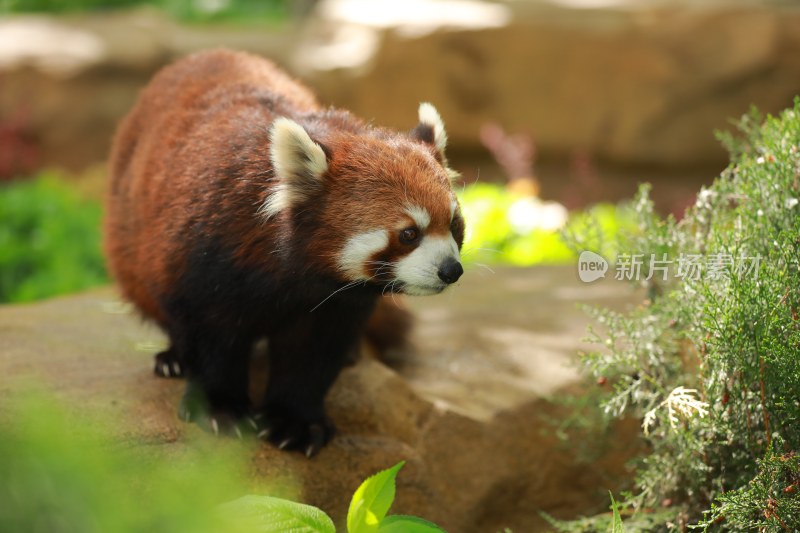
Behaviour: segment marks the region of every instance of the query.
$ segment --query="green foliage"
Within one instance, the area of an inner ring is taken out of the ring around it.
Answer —
[[[703,521],[695,529],[709,530],[716,524],[723,521],[735,525],[737,529],[777,531],[800,531],[800,498],[797,493],[800,489],[800,455],[790,453],[779,455],[769,449],[767,455],[758,461],[757,472],[754,478],[743,488],[721,494],[706,513]]]
[[[400,515],[385,516],[393,502],[395,495],[395,482],[397,474],[405,463],[401,462],[370,477],[361,484],[352,497],[347,518],[347,533],[444,533],[437,525],[416,517]],[[221,509],[226,516],[243,531],[249,531],[261,533],[282,533],[288,531],[300,533],[333,533],[335,529],[330,518],[317,508],[277,498],[261,496],[248,496],[225,505]]]
[[[10,408],[4,409],[0,445],[0,530],[6,533],[50,532],[75,533],[135,532],[196,533],[223,531],[233,533],[335,533],[335,527],[330,518],[318,508],[271,496],[253,495],[240,496],[253,489],[245,480],[246,457],[261,443],[228,439],[202,439],[188,442],[179,451],[165,454],[146,446],[126,446],[119,443],[118,423],[94,414],[90,417],[73,415],[55,407],[58,403],[53,397],[31,396],[21,399],[15,396]],[[408,516],[385,516],[394,500],[396,476],[402,462],[365,480],[353,496],[347,523],[349,533],[442,533],[440,528],[419,518]]]
[[[139,4],[142,4],[142,0],[5,0],[4,5],[4,9],[11,12],[57,12],[80,11],[121,8]]]
[[[664,281],[658,273],[647,285],[648,300],[628,314],[599,309],[592,312],[596,324],[589,333],[600,349],[582,357],[587,369],[610,386],[601,406],[607,416],[639,416],[649,453],[639,461],[634,492],[626,502],[642,514],[660,506],[671,515],[651,532],[693,526],[707,531],[794,531],[800,529],[797,466],[800,446],[800,298],[800,106],[800,101],[779,116],[759,120],[754,112],[742,120],[743,140],[726,137],[733,161],[711,187],[700,191],[697,201],[681,221],[657,217],[645,188],[633,203],[639,227],[620,242],[619,249],[649,257],[666,255],[677,263],[690,257],[703,258],[698,275],[671,276]],[[647,260],[640,280],[648,274]]]
[[[544,229],[550,226],[548,219],[558,215],[536,199],[515,196],[502,186],[484,183],[476,183],[465,188],[459,195],[467,226],[463,255],[465,261],[473,263],[495,263],[528,266],[538,264],[572,264],[577,256],[563,240],[563,233],[576,236],[592,244],[592,249],[598,251],[612,251],[616,236],[623,230],[634,226],[632,215],[629,211],[609,204],[599,204],[584,212],[570,213],[565,229]],[[527,212],[531,218],[541,219],[543,227],[524,228],[514,224],[514,215],[520,214],[524,217]]]
[[[335,527],[331,519],[321,510],[315,507],[275,497],[249,495],[220,506],[220,514],[238,525],[240,530],[255,533],[273,533],[289,531],[300,533],[335,533]]]
[[[441,529],[431,523],[416,517],[400,515],[385,516],[393,502],[395,494],[395,482],[397,474],[406,462],[401,462],[390,468],[382,471],[365,480],[357,490],[352,498],[347,517],[347,527],[349,533],[443,533]]]
[[[290,0],[164,0],[147,0],[141,3],[152,5],[162,9],[178,20],[190,22],[221,22],[252,23],[256,22],[279,23],[286,20],[290,12],[291,4]]]
[[[101,284],[107,281],[100,245],[100,207],[95,203],[83,201],[62,181],[51,175],[44,175],[33,180],[0,185],[0,302],[23,302],[76,291]]]
[[[619,509],[619,506],[615,500],[612,493],[609,490],[609,495],[611,502],[610,507],[612,511],[612,523],[610,529],[611,533],[625,533],[625,531]]]
[[[663,523],[674,519],[674,512],[667,510],[652,511],[648,510],[633,513],[621,502],[616,502],[620,520],[624,520],[623,526],[625,531],[650,532],[663,530]],[[614,524],[614,513],[605,513],[600,515],[572,520],[557,520],[543,512],[542,515],[557,532],[570,533],[606,533],[613,530]]]
[[[4,11],[25,13],[30,12],[47,12],[52,13],[98,11],[105,11],[149,5],[159,8],[180,20],[195,22],[218,21],[233,21],[238,22],[259,21],[279,22],[287,17],[291,5],[288,0],[0,0],[0,14]]]
[[[220,531],[221,523],[212,511],[215,506],[232,497],[242,486],[242,462],[236,458],[236,449],[228,445],[208,447],[197,442],[177,457],[155,456],[146,449],[135,450],[117,443],[110,437],[114,423],[95,416],[91,419],[66,413],[54,406],[54,398],[37,397],[14,401],[16,408],[4,409],[3,428],[0,435],[0,530],[7,533],[58,532],[92,533],[145,531],[171,533]]]
[[[397,473],[405,462],[401,462],[391,468],[382,471],[365,480],[357,490],[352,498],[347,517],[347,525],[349,533],[370,533],[378,530],[395,497],[395,481]]]
[[[402,515],[391,515],[382,520],[379,529],[379,533],[442,533],[443,530],[434,524],[417,517]]]

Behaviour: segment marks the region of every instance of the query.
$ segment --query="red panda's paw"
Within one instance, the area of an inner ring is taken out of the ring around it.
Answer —
[[[259,427],[258,438],[271,443],[282,450],[300,451],[310,458],[316,455],[331,439],[335,433],[335,425],[324,415],[311,419],[264,413],[255,417]]]
[[[217,406],[209,406],[195,386],[190,384],[187,389],[181,401],[178,413],[179,418],[186,422],[196,423],[200,428],[216,436],[229,436],[241,439],[248,435],[255,435],[259,427],[254,418],[247,413],[247,407],[243,405]]]
[[[167,378],[180,378],[184,376],[184,371],[181,359],[176,350],[171,346],[170,348],[164,351],[160,352],[154,356],[154,372],[156,376]]]

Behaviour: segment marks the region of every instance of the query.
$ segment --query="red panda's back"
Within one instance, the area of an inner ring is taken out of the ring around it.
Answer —
[[[105,249],[109,267],[125,295],[146,315],[162,323],[166,319],[159,308],[158,299],[172,282],[170,264],[182,250],[170,249],[170,232],[181,225],[180,219],[198,215],[186,212],[192,208],[180,197],[194,186],[182,160],[176,156],[187,142],[193,142],[189,152],[196,155],[191,163],[202,167],[203,154],[214,153],[218,139],[193,136],[205,111],[211,105],[235,108],[237,91],[244,87],[257,87],[277,96],[288,105],[299,111],[311,111],[319,108],[316,98],[307,88],[292,79],[267,60],[249,54],[224,50],[215,50],[191,55],[159,72],[142,92],[135,106],[121,124],[115,137],[109,164],[110,180],[105,227]]]

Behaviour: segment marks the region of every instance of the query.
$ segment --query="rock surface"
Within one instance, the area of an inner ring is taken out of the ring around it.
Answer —
[[[270,56],[309,82],[326,102],[348,108],[377,123],[405,129],[413,126],[419,101],[433,101],[446,119],[453,153],[479,150],[478,129],[487,121],[499,122],[510,131],[529,131],[535,136],[539,158],[562,158],[579,150],[604,161],[672,168],[723,165],[727,159],[712,133],[755,105],[771,113],[787,107],[800,91],[800,10],[791,3],[711,0],[684,2],[673,0],[542,0],[491,2],[464,0],[396,2],[376,0],[324,0],[305,26],[290,24],[282,28],[181,26],[150,10],[60,17],[22,16],[0,18],[0,120],[23,120],[40,147],[41,164],[81,169],[106,157],[115,124],[131,106],[137,93],[157,69],[181,55],[204,48],[230,46]]]
[[[621,472],[637,427],[617,427],[613,451],[591,466],[576,462],[574,452],[543,432],[545,418],[558,412],[546,398],[576,390],[577,374],[570,366],[587,322],[575,302],[599,303],[620,307],[631,301],[631,293],[613,283],[581,284],[571,268],[542,268],[528,270],[503,269],[494,274],[470,271],[459,285],[440,297],[410,301],[420,317],[412,351],[399,373],[367,357],[342,373],[329,398],[329,412],[340,430],[335,439],[313,461],[260,444],[249,448],[252,479],[293,479],[301,485],[304,500],[325,510],[337,521],[342,521],[351,495],[362,479],[403,459],[408,462],[400,478],[394,512],[423,516],[454,532],[518,531],[535,532],[544,527],[540,509],[564,518],[605,508],[609,476]],[[195,439],[214,439],[175,417],[183,384],[153,376],[150,355],[164,339],[117,303],[112,289],[101,290],[35,304],[0,307],[0,396],[7,400],[33,380],[78,409],[110,411],[120,422],[120,442],[161,454],[179,453]]]
[[[36,140],[40,148],[41,165],[58,166],[80,171],[90,164],[105,160],[110,149],[112,136],[118,122],[132,108],[139,91],[160,68],[181,56],[202,49],[223,46],[244,49],[282,61],[294,41],[284,33],[295,33],[290,29],[274,32],[260,28],[245,30],[229,27],[181,26],[152,9],[54,17],[42,15],[23,15],[0,18],[0,121],[11,117],[25,124],[27,133]]]
[[[568,154],[579,148],[603,159],[626,163],[670,167],[725,162],[724,155],[712,132],[727,128],[729,119],[741,116],[753,104],[770,113],[786,108],[800,92],[800,9],[776,2],[706,1],[687,3],[672,1],[536,1],[491,3],[500,13],[476,13],[470,24],[452,24],[445,19],[432,27],[421,10],[416,20],[407,21],[405,5],[363,0],[325,0],[296,59],[297,70],[329,100],[382,123],[408,129],[417,101],[435,102],[446,121],[451,142],[457,149],[478,149],[478,130],[487,121],[499,122],[509,131],[528,131],[534,135],[540,156]],[[347,51],[347,39],[373,43],[374,53],[355,65],[321,65],[313,60],[333,45]],[[447,1],[453,11],[480,2]]]

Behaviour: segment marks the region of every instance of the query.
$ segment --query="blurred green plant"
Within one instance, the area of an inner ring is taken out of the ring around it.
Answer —
[[[361,484],[352,497],[347,517],[347,533],[445,533],[438,526],[417,517],[401,515],[387,515],[395,496],[395,482],[397,474],[405,462],[401,462],[370,477]],[[307,533],[335,533],[335,526],[329,517],[321,510],[311,506],[277,498],[261,496],[246,496],[222,506],[223,514],[228,517],[235,517],[236,522],[247,531],[256,531],[266,533],[282,533],[288,531],[301,531]]]
[[[610,507],[612,511],[612,518],[611,533],[625,533],[625,528],[623,524],[620,512],[619,506],[615,500],[612,493],[609,490],[609,495],[611,502]]]
[[[118,424],[96,413],[76,415],[55,406],[60,403],[50,396],[29,394],[22,398],[15,396],[10,410],[5,413],[0,439],[0,529],[5,533],[71,532],[91,533],[148,531],[171,533],[236,532],[281,533],[294,530],[309,533],[335,533],[334,524],[324,512],[314,507],[274,496],[250,495],[231,499],[254,488],[246,481],[245,468],[253,446],[264,445],[255,440],[203,439],[188,442],[179,453],[164,454],[145,446],[124,446],[120,444]],[[348,533],[442,533],[441,529],[419,518],[387,514],[395,495],[395,479],[402,462],[365,480],[354,494],[347,519]],[[264,486],[259,491],[272,490]]]
[[[578,235],[593,252],[613,254],[618,234],[635,228],[635,214],[631,209],[608,204],[598,204],[585,211],[577,211],[569,214],[565,225],[561,229],[559,222],[565,214],[557,204],[540,202],[537,198],[521,197],[509,191],[507,187],[488,183],[477,183],[464,188],[459,196],[467,227],[466,236],[462,255],[466,263],[512,264],[518,266],[527,266],[539,264],[573,264],[578,255],[564,241],[563,235]]]
[[[4,407],[3,427],[0,434],[0,531],[11,533],[79,533],[131,532],[138,531],[179,533],[223,531],[222,522],[211,510],[221,503],[242,493],[244,464],[241,458],[241,442],[191,442],[182,453],[174,455],[156,455],[151,448],[125,446],[111,436],[117,432],[113,421],[94,414],[90,417],[65,411],[54,397],[43,395],[27,395],[23,398],[14,396],[11,409]]]
[[[44,174],[34,179],[0,185],[0,302],[23,302],[76,291],[105,283],[107,278],[100,246],[100,228],[101,210],[99,204],[81,199],[67,183],[51,174]]]
[[[142,6],[152,6],[162,10],[179,20],[195,22],[227,21],[242,22],[280,22],[286,19],[292,6],[290,0],[0,0],[0,11],[23,13],[54,13],[100,11],[105,11]]]
[[[141,0],[3,0],[1,4],[6,12],[51,12],[55,13],[75,11],[84,11],[104,9],[112,9],[138,5],[145,3]]]
[[[621,533],[637,531],[645,532],[658,531],[665,522],[673,518],[674,514],[668,510],[662,510],[651,512],[636,512],[621,502],[617,502],[609,490],[611,512],[604,513],[599,515],[575,520],[558,520],[543,512],[539,513],[557,532],[570,533]]]
[[[639,417],[649,453],[638,461],[634,491],[626,494],[624,505],[644,516],[657,512],[662,521],[642,531],[758,531],[767,533],[800,530],[800,262],[800,98],[777,118],[752,112],[739,123],[742,136],[719,135],[731,154],[731,164],[709,188],[701,190],[695,204],[680,221],[656,216],[646,187],[631,205],[637,214],[638,231],[622,236],[619,248],[646,257],[669,257],[685,267],[682,275],[663,278],[659,271],[646,284],[648,299],[627,314],[604,309],[593,309],[594,324],[589,333],[599,349],[582,355],[586,369],[607,386],[600,407],[607,417]],[[561,525],[560,531],[600,531],[577,522]],[[653,265],[644,261],[640,281],[647,277]],[[571,242],[576,249],[586,249],[579,237]],[[693,273],[688,269],[694,261],[701,266]]]

